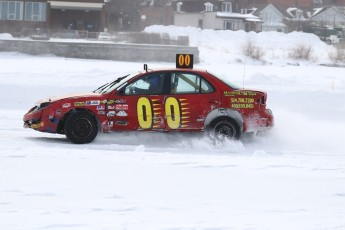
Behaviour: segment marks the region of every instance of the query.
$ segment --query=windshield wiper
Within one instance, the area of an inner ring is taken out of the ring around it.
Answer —
[[[130,75],[125,75],[125,76],[117,78],[117,79],[111,82],[105,84],[101,86],[92,92],[97,93],[103,93],[101,92],[105,91],[106,88],[110,88],[121,81],[122,80],[128,76]]]

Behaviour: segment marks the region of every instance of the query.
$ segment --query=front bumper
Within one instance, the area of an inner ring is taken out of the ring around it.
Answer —
[[[37,107],[33,107],[29,112],[25,114],[23,118],[24,124],[24,128],[31,128],[35,130],[43,132],[56,133],[57,128],[59,120],[52,116],[51,113],[50,109],[48,107],[41,109],[37,109]]]
[[[43,126],[41,119],[43,111],[43,109],[38,109],[38,107],[36,106],[32,108],[28,111],[29,112],[25,114],[23,118],[24,124],[24,128],[30,128],[37,129]]]
[[[33,121],[25,121],[23,127],[26,128],[31,128],[37,130],[44,126],[44,122],[42,121],[38,121],[38,123],[33,123]]]

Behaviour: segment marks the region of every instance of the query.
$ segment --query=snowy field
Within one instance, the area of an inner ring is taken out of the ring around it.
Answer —
[[[91,144],[75,145],[68,142],[64,136],[37,132],[23,127],[22,117],[37,101],[47,97],[94,90],[100,85],[114,78],[143,68],[142,63],[131,63],[100,60],[73,59],[50,56],[32,56],[15,53],[0,53],[0,189],[0,230],[25,229],[53,230],[60,229],[86,230],[91,229],[164,229],[171,230],[200,229],[224,230],[233,229],[270,230],[345,230],[345,68],[319,66],[330,62],[328,55],[334,49],[319,41],[315,36],[298,33],[289,34],[267,33],[260,34],[225,31],[204,31],[188,28],[150,27],[145,31],[168,33],[174,36],[188,35],[192,44],[199,47],[201,62],[194,67],[207,69],[241,86],[263,89],[268,92],[268,107],[272,109],[275,116],[275,128],[267,134],[239,141],[213,144],[202,135],[146,133],[122,133],[100,134]],[[244,58],[239,49],[246,39],[251,39],[266,50],[264,63]],[[305,42],[313,47],[313,61],[298,61],[289,59],[288,52],[299,42]],[[149,68],[172,67],[174,63],[148,63]]]

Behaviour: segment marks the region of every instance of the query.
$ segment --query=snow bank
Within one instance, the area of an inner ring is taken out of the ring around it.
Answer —
[[[276,32],[260,32],[260,33],[240,31],[220,30],[202,30],[198,28],[190,27],[164,26],[155,25],[145,28],[144,32],[153,33],[168,34],[172,37],[184,36],[188,36],[190,41],[190,45],[199,47],[201,60],[208,63],[211,56],[213,64],[215,60],[225,63],[243,61],[244,58],[242,48],[249,41],[264,51],[264,61],[271,63],[281,62],[287,59],[293,49],[299,46],[303,46],[310,47],[312,51],[312,61],[320,63],[329,62],[329,53],[335,49],[332,46],[328,45],[323,42],[314,34],[298,32],[293,32],[288,34]]]
[[[7,33],[0,33],[0,39],[13,39],[13,36],[11,34]]]

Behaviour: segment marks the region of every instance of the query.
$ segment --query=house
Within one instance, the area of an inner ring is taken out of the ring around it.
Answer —
[[[211,1],[203,0],[205,1],[192,0],[188,1],[187,0],[183,1],[179,1],[174,4],[175,9],[174,16],[174,25],[179,26],[187,26],[198,27],[204,29],[232,30],[259,31],[261,31],[261,24],[262,22],[259,17],[254,15],[249,12],[240,12],[238,1],[231,0],[225,1],[215,0]]]
[[[49,11],[48,17],[49,29],[68,29],[94,31],[102,31],[104,27],[104,1],[96,0],[82,0],[81,2],[77,1],[64,1],[58,0],[50,1],[48,0],[47,3]]]
[[[145,27],[153,25],[172,25],[173,23],[173,17],[174,11],[172,5],[172,1],[168,0],[166,1],[160,0],[162,1],[158,1],[150,0],[152,1],[145,2],[141,4],[142,6],[140,10],[140,30],[143,30]]]
[[[272,4],[266,5],[254,5],[250,6],[250,10],[252,10],[253,14],[261,18],[263,22],[262,27],[262,31],[272,31],[283,32],[285,33],[297,30],[301,30],[302,26],[308,21],[309,17],[308,11],[300,8],[294,7],[288,7],[276,6]]]
[[[65,0],[18,0],[14,1],[6,0],[0,0],[0,33],[8,32],[15,34],[29,34],[38,29],[52,32],[64,30],[80,30],[94,32],[103,31],[105,26],[105,4],[104,0],[75,0],[71,1]]]
[[[29,27],[36,28],[38,27],[43,28],[47,27],[48,18],[47,13],[47,5],[46,1],[35,2],[29,1],[9,1],[11,0],[6,1],[0,0],[0,33],[9,32],[19,32],[25,28]]]
[[[285,20],[287,16],[285,12],[280,8],[276,7],[271,4],[266,5],[252,6],[251,5],[251,9],[255,12],[253,13],[258,16],[263,20],[262,27],[262,31],[273,31],[284,32],[284,33],[288,31],[287,25],[285,24]]]
[[[342,7],[330,6],[328,7],[316,8],[313,14],[310,19],[310,24],[314,26],[320,26],[337,27],[345,29],[345,7]]]
[[[267,0],[266,3],[268,4],[272,4],[280,7],[284,7],[286,8],[290,7],[307,8],[312,8],[316,1],[317,2],[322,2],[322,0]]]
[[[345,7],[330,6],[326,7],[315,8],[313,14],[310,19],[309,23],[304,26],[303,31],[305,32],[312,33],[316,34],[319,38],[327,43],[331,44],[335,44],[340,42],[344,40],[345,22]]]
[[[278,7],[286,7],[284,8],[293,7],[307,9],[309,10],[316,7],[321,7],[331,5],[341,6],[345,6],[345,0],[244,0],[242,1],[247,3],[247,5],[256,4],[262,4],[267,5],[271,4]]]

